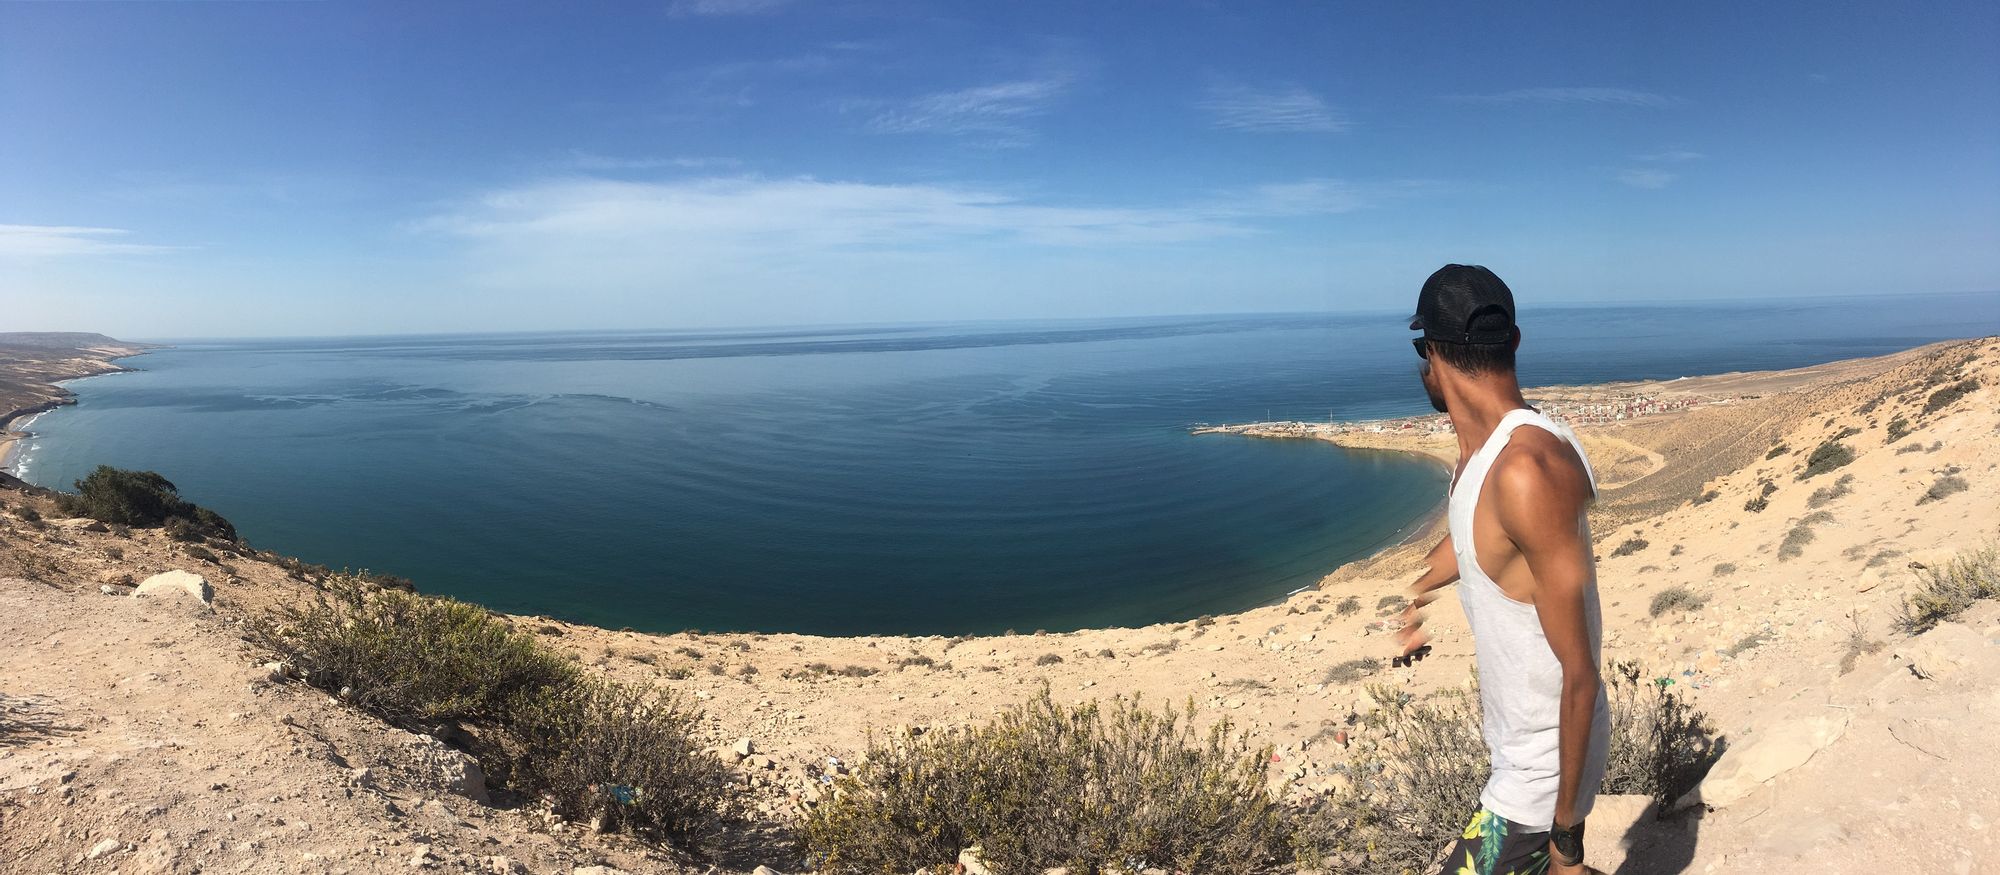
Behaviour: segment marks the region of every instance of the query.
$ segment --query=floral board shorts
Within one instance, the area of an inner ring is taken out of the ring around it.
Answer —
[[[1551,834],[1547,831],[1529,832],[1512,822],[1483,808],[1473,815],[1462,836],[1445,859],[1443,875],[1544,875],[1550,864],[1548,849]]]

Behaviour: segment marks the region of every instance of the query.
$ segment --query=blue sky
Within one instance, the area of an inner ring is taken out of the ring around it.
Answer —
[[[650,3],[0,3],[0,300],[13,326],[153,337],[710,326],[1400,308],[1432,268],[1451,260],[1491,265],[1530,303],[1993,290],[2000,285],[2000,8],[1992,4],[1701,4],[965,3],[672,0]]]

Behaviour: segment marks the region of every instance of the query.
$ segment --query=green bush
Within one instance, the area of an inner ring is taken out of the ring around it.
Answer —
[[[453,600],[375,587],[353,574],[330,577],[312,604],[281,607],[275,622],[267,619],[252,628],[259,641],[284,654],[313,686],[343,694],[347,701],[394,724],[420,730],[439,721],[499,723],[528,700],[577,683],[577,669],[523,633],[518,634],[482,607]]]
[[[1980,387],[1976,379],[1968,378],[1957,383],[1943,387],[1933,392],[1927,399],[1922,413],[1927,415],[1953,403],[1965,395]]]
[[[1904,598],[1894,625],[1909,636],[1919,634],[1959,615],[1979,600],[2000,598],[2000,550],[1991,545],[1980,549],[1964,552],[1946,563],[1924,567],[1918,570],[1919,579],[1916,591]]]
[[[1358,613],[1361,609],[1361,603],[1357,596],[1349,596],[1344,599],[1336,606],[1335,613],[1340,616],[1346,616]]]
[[[818,871],[829,873],[885,873],[951,867],[969,846],[996,872],[1039,872],[1059,865],[1078,875],[1095,875],[1115,866],[1129,871],[1154,866],[1180,871],[1246,873],[1265,869],[1286,849],[1281,810],[1264,785],[1271,749],[1250,749],[1225,719],[1201,733],[1192,726],[1194,707],[1155,711],[1123,698],[1068,707],[1056,704],[1045,687],[1040,696],[980,727],[942,729],[888,741],[871,737],[863,766],[839,780],[834,796],[811,811],[803,824],[804,847]]]
[[[58,503],[63,512],[76,517],[86,517],[110,524],[140,527],[169,527],[169,535],[178,540],[198,540],[209,537],[230,541],[238,541],[238,533],[227,520],[211,511],[181,499],[174,484],[155,472],[135,471],[99,466],[90,474],[74,483],[77,494],[59,496]]]
[[[1909,421],[1904,416],[1897,416],[1887,424],[1885,444],[1893,444],[1910,433]]]
[[[1649,546],[1649,542],[1643,538],[1634,537],[1626,540],[1615,549],[1612,554],[1613,558],[1631,555],[1640,551]]]
[[[1790,448],[1786,445],[1781,443],[1770,448],[1765,457],[1766,461],[1776,458],[1789,452]]]
[[[1829,440],[1816,447],[1808,457],[1805,468],[1798,474],[1797,480],[1804,480],[1849,464],[1856,458],[1852,449],[1837,440]]]
[[[720,761],[703,753],[694,738],[701,716],[671,693],[586,678],[572,662],[479,606],[377,586],[365,572],[330,575],[313,603],[286,607],[251,624],[252,639],[286,656],[306,682],[399,726],[430,732],[439,724],[466,724],[479,728],[473,736],[485,769],[517,794],[547,796],[563,817],[676,841],[695,850],[706,843],[733,811]]]

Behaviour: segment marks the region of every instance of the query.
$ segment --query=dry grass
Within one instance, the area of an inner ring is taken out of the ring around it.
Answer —
[[[1347,660],[1330,667],[1322,677],[1320,683],[1331,685],[1346,685],[1359,682],[1382,668],[1381,660],[1374,658],[1357,658]]]
[[[2000,598],[2000,550],[1992,544],[1979,549],[1963,552],[1948,562],[1918,569],[1918,582],[1914,592],[1905,596],[1894,624],[1898,630],[1910,635],[1919,634],[1959,615],[1979,600]]]

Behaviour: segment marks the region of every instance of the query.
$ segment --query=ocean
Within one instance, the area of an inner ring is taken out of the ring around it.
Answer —
[[[843,634],[967,634],[1137,625],[1240,610],[1281,598],[1344,562],[1405,538],[1442,496],[1446,476],[1434,461],[1313,442],[1189,434],[1196,423],[1377,418],[1427,412],[1401,312],[699,331],[652,331],[255,340],[161,340],[176,346],[122,362],[142,370],[71,382],[80,404],[37,417],[15,467],[31,482],[63,488],[98,464],[158,471],[233,522],[252,544],[320,563],[408,576],[424,591],[472,600],[499,610],[658,633],[685,629]],[[1525,309],[1521,377],[1530,386],[1785,368],[1890,352],[1941,339],[2000,333],[2000,293]]]

